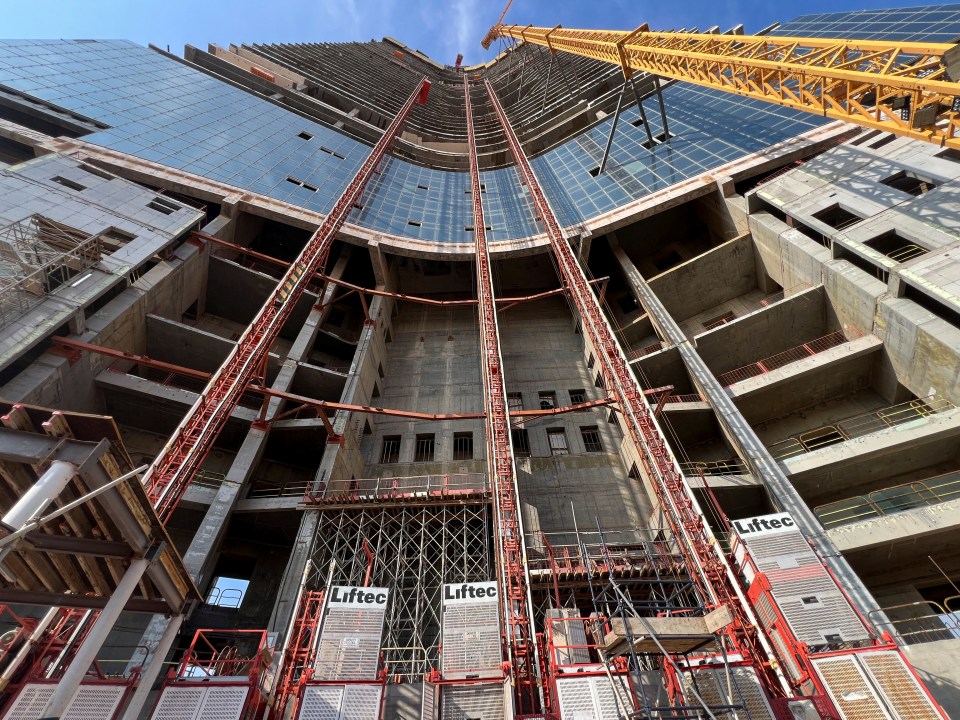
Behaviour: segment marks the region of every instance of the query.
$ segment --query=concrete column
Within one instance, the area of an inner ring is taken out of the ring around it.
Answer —
[[[175,639],[184,620],[184,615],[178,615],[168,619],[166,628],[153,650],[153,654],[148,663],[141,673],[140,680],[137,688],[130,700],[123,716],[123,720],[138,720],[154,684],[162,669],[164,661]]]
[[[801,531],[812,541],[830,569],[848,594],[859,612],[865,617],[878,608],[878,604],[825,532],[819,521],[764,445],[687,338],[611,233],[609,237],[611,248],[636,299],[650,316],[655,325],[669,342],[676,347],[698,390],[711,406],[718,421],[754,474],[764,484],[776,507],[792,515]]]
[[[100,612],[89,633],[78,650],[42,712],[40,720],[61,720],[90,666],[96,658],[103,644],[152,560],[145,558],[136,558],[130,564],[107,604]]]

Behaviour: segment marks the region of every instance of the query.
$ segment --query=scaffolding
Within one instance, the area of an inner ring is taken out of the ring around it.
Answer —
[[[100,236],[93,236],[35,213],[27,218],[0,228],[0,327],[5,326],[37,305],[49,294],[65,284],[73,277],[97,264],[101,258],[103,246]]]

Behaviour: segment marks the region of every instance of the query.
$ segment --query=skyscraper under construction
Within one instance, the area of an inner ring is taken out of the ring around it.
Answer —
[[[805,16],[775,27],[608,33],[496,26],[488,64],[447,66],[397,41],[186,48],[183,57],[120,40],[0,41],[0,719],[403,720],[694,720],[922,720],[960,716],[960,184],[960,5]]]

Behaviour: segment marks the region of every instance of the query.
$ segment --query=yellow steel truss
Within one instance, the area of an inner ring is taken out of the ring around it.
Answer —
[[[625,78],[638,71],[706,86],[877,129],[960,149],[960,83],[951,81],[949,73],[958,51],[952,44],[709,34],[678,32],[651,32],[646,25],[632,32],[497,25],[484,38],[485,48],[496,37],[508,37],[622,66]]]

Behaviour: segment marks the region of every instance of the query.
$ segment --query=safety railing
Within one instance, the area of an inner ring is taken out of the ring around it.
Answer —
[[[954,499],[960,498],[960,469],[926,479],[898,485],[816,507],[814,511],[826,529],[896,513],[915,508],[934,505]]]
[[[806,358],[823,352],[848,342],[845,334],[841,331],[837,331],[774,355],[733,370],[721,374],[716,377],[721,385],[726,387],[750,378],[759,376]]]
[[[671,395],[667,397],[665,402],[670,403],[702,402],[704,402],[704,398],[698,393],[694,393],[690,394],[685,394]]]
[[[303,496],[305,503],[317,503],[350,500],[437,498],[468,495],[485,495],[490,491],[487,477],[482,473],[461,473],[400,477],[383,477],[364,479],[332,480],[317,486],[310,482]]]
[[[225,474],[202,469],[195,474],[190,484],[193,487],[211,489],[219,489],[225,480]]]
[[[309,489],[313,486],[313,482],[300,480],[281,483],[259,483],[254,485],[250,490],[247,497],[251,499],[262,498],[291,497],[303,497]]]
[[[819,427],[768,445],[768,448],[775,459],[781,460],[816,450],[902,424],[926,418],[956,408],[953,403],[938,395],[931,395],[848,418],[831,425]]]
[[[662,341],[658,341],[656,342],[635,350],[630,351],[628,354],[628,360],[634,360],[656,352],[666,347]]]
[[[749,469],[738,459],[735,458],[731,459],[706,461],[693,461],[680,463],[681,469],[684,475],[691,476],[696,476],[700,474],[711,476],[736,475],[744,475],[749,473]]]
[[[956,600],[959,596],[954,596],[941,603],[926,600],[889,606],[871,612],[868,616],[879,630],[889,632],[900,644],[909,645],[946,640],[960,639],[960,618],[955,610],[951,610],[946,606],[950,600]]]
[[[602,542],[599,532],[540,532],[527,534],[528,566],[533,575],[548,573],[560,574],[603,573],[620,569],[646,569],[652,574],[659,572],[683,572],[683,560],[678,547],[672,539],[663,538],[662,531],[642,529],[603,532]]]

